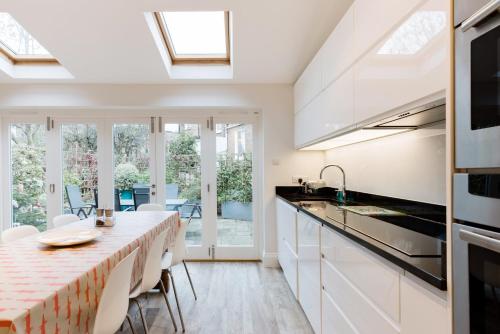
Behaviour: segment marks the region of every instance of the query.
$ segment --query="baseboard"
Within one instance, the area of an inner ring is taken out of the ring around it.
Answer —
[[[262,258],[262,263],[264,267],[279,267],[278,257],[278,253],[270,253],[264,252]]]

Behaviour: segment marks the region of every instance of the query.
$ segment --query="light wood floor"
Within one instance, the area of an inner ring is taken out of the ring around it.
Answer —
[[[201,333],[205,334],[218,333],[246,333],[265,334],[284,333],[291,334],[314,333],[303,312],[294,297],[285,280],[281,269],[265,268],[259,263],[187,263],[198,295],[198,301],[194,300],[184,269],[180,266],[174,267],[174,276],[186,327],[186,333]],[[159,293],[152,293],[146,298],[141,298],[141,304],[147,308],[146,315],[148,326],[151,334],[164,333],[174,333],[174,329],[172,324],[164,301]],[[136,333],[143,333],[142,325],[135,305],[130,308],[130,313],[133,317]],[[171,290],[169,297],[180,333],[182,333],[174,297]],[[131,333],[127,325],[123,333]]]

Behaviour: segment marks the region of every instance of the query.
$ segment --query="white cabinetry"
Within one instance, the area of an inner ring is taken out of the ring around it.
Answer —
[[[301,76],[297,81],[294,87],[294,98],[295,112],[297,112],[305,107],[322,89],[322,68],[321,53],[318,53],[311,62],[306,68]]]
[[[297,245],[296,233],[297,231],[297,210],[281,199],[277,199],[276,201],[278,248],[278,260],[283,270],[284,275],[292,291],[296,298],[298,297],[297,266],[298,266]]]
[[[323,61],[323,87],[327,87],[331,83],[335,81],[354,61],[354,6],[351,6],[344,16],[338,24],[321,49],[321,53]]]
[[[355,122],[359,123],[376,117],[386,112],[400,108],[403,109],[424,104],[445,96],[445,90],[447,77],[447,60],[448,56],[447,45],[447,24],[446,3],[442,0],[429,0],[415,10],[408,19],[401,22],[393,28],[387,36],[367,53],[355,66]],[[413,44],[407,40],[414,40]],[[425,102],[426,97],[431,100]],[[388,2],[400,2],[397,0]]]
[[[354,53],[356,58],[360,56],[365,52],[370,49],[385,35],[395,26],[407,17],[411,10],[423,0],[356,0],[353,5],[354,9],[355,39],[355,49]]]
[[[406,275],[401,277],[401,312],[402,334],[419,334],[423,333],[430,334],[434,334],[451,333],[451,329],[450,320],[448,312],[448,305],[446,292],[440,291],[430,286],[426,283],[410,274],[406,272]]]
[[[320,266],[320,230],[321,226],[312,218],[299,211],[297,222],[298,234],[298,271],[299,293],[299,301],[316,334],[321,332],[321,289]]]
[[[354,120],[354,95],[353,86],[354,74],[352,69],[350,69],[334,82],[321,94],[303,109],[295,115],[295,142],[298,147],[306,144],[317,139],[348,127],[352,125]]]
[[[334,136],[336,132],[361,126],[380,117],[423,105],[444,97],[447,83],[448,33],[447,0],[356,0],[347,12],[294,86],[295,104],[295,144],[297,148]]]

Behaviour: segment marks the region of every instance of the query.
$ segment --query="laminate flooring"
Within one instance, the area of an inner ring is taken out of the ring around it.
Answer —
[[[259,263],[246,262],[230,263],[219,262],[213,263],[201,263],[193,262],[188,265],[198,297],[195,301],[183,267],[179,265],[174,268],[173,272],[186,327],[186,333],[190,334],[197,333],[209,334],[213,333],[244,334],[271,334],[278,333],[303,334],[314,333],[300,306],[294,297],[284,277],[281,268],[265,268]],[[141,297],[140,302],[146,312],[146,320],[151,334],[168,333],[175,333],[164,299],[160,293],[152,292],[146,297]],[[144,333],[136,305],[131,304],[129,312],[134,320],[135,333]],[[178,333],[182,333],[173,291],[169,291],[168,295],[178,327]],[[130,328],[125,324],[123,333],[131,333]]]

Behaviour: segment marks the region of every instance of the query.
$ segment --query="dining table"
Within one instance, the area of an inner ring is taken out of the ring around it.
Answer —
[[[95,227],[95,218],[92,217],[57,228],[64,230],[98,229],[103,234],[89,243],[67,247],[52,247],[41,244],[38,239],[41,234],[32,235],[9,243],[0,244],[0,334],[59,334],[92,333],[93,326],[100,298],[110,273],[116,264],[137,248],[139,249],[134,265],[131,282],[131,288],[140,283],[147,255],[155,237],[165,230],[169,230],[165,242],[165,249],[173,246],[180,224],[178,211],[143,211],[139,212],[115,212],[115,224],[111,227]]]

